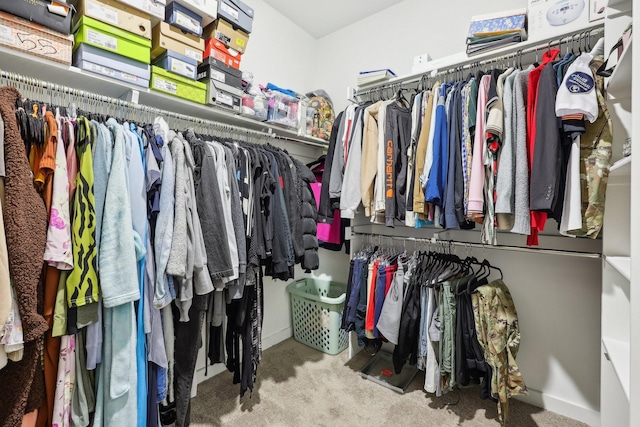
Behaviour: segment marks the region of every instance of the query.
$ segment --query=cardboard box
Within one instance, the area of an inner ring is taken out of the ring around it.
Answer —
[[[252,30],[252,24],[254,16],[254,10],[240,0],[219,0],[218,7],[218,16],[222,17],[234,26],[234,28],[238,28],[250,34]]]
[[[21,51],[40,57],[68,65],[71,64],[73,45],[74,40],[72,35],[62,33],[54,31],[44,26],[37,24],[4,12],[0,12],[0,45]]]
[[[85,16],[80,18],[77,24],[74,28],[76,44],[85,43],[92,46],[111,51],[123,56],[149,64],[150,62],[150,56],[151,40],[138,36],[128,32]]]
[[[480,35],[494,35],[495,33],[512,32],[516,32],[522,35],[522,39],[526,41],[527,33],[526,29],[527,23],[527,9],[518,9],[474,16],[472,16],[467,36],[468,38]]]
[[[200,16],[189,9],[175,2],[171,2],[165,9],[165,20],[166,22],[175,26],[188,33],[194,34],[199,37],[202,35],[202,19]]]
[[[207,92],[206,90],[207,99],[206,104],[211,105],[220,106],[234,111],[239,113],[243,94],[241,90],[232,87],[223,83],[213,80],[205,80],[203,81],[207,86]]]
[[[130,32],[145,38],[151,39],[151,26],[150,15],[130,6],[125,5],[114,0],[74,0],[77,11],[73,21],[74,26],[83,15],[100,21]]]
[[[169,72],[157,66],[151,66],[151,84],[149,88],[195,102],[201,104],[205,104],[207,91],[206,84],[185,78]]]
[[[168,0],[169,5],[174,2],[178,3],[184,7],[199,15],[202,19],[202,26],[204,27],[214,21],[217,17],[218,1],[216,0]]]
[[[584,29],[589,23],[589,3],[595,0],[528,0],[528,31],[530,40],[540,40]]]
[[[243,31],[238,29],[234,29],[233,26],[223,19],[219,18],[203,30],[203,38],[205,39],[214,38],[222,42],[225,46],[238,52],[241,54],[245,52],[247,44],[249,39],[249,35]]]
[[[32,22],[34,22],[48,28],[66,35],[70,34],[73,12],[73,8],[65,2],[57,0],[0,0],[0,10]]]
[[[150,71],[150,66],[141,62],[118,55],[114,53],[85,44],[80,44],[73,54],[73,65],[83,70],[99,74],[142,87],[149,87]]]
[[[202,63],[204,48],[204,41],[198,37],[190,34],[185,34],[177,28],[170,25],[164,22],[160,22],[152,29],[152,41],[151,58],[154,59],[167,51],[172,51]]]
[[[161,20],[164,20],[165,16],[165,12],[166,0],[117,0],[121,3],[130,6],[148,14]]]
[[[238,89],[242,89],[242,73],[240,70],[227,65],[223,62],[209,56],[198,68],[198,80],[215,80],[219,82]]]
[[[205,45],[204,58],[212,57],[217,60],[222,62],[231,67],[238,69],[240,68],[241,56],[239,52],[230,50],[223,45],[221,41],[211,38],[205,41]]]
[[[197,61],[171,51],[166,51],[165,53],[158,57],[153,61],[153,65],[158,66],[166,70],[193,80],[197,80],[197,75],[198,65]]]

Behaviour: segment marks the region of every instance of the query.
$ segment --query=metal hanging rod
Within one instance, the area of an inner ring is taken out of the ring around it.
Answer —
[[[29,86],[34,89],[42,91],[42,95],[45,96],[53,92],[85,99],[94,105],[101,103],[114,107],[128,110],[132,113],[147,113],[174,119],[201,126],[205,128],[210,127],[223,131],[229,131],[246,135],[252,135],[263,138],[275,139],[319,147],[326,148],[326,144],[318,143],[310,141],[304,141],[289,137],[278,135],[269,128],[268,131],[261,131],[245,128],[238,126],[195,117],[153,107],[82,90],[33,78],[16,73],[0,70],[0,78],[25,85]]]
[[[535,46],[518,49],[518,45],[513,45],[510,52],[480,60],[477,60],[473,57],[468,57],[460,61],[456,64],[447,65],[441,70],[429,70],[405,79],[396,79],[362,91],[357,91],[355,96],[358,97],[380,92],[390,89],[396,91],[406,85],[418,83],[425,79],[430,80],[445,76],[452,76],[456,73],[460,74],[468,70],[504,61],[513,60],[529,54],[538,52],[563,45],[575,45],[576,42],[581,43],[585,40],[591,40],[592,37],[599,36],[604,33],[604,27],[602,23],[586,30],[567,35],[554,39],[550,39]]]
[[[424,238],[406,237],[375,233],[367,233],[352,231],[352,236],[368,236],[372,238],[378,237],[386,239],[408,242],[428,244],[444,244],[466,248],[477,248],[485,250],[502,250],[516,252],[521,252],[534,254],[567,256],[584,258],[597,259],[603,258],[601,254],[597,253],[574,251],[551,249],[540,249],[525,247],[502,245],[489,245],[451,240],[445,240],[434,238]]]

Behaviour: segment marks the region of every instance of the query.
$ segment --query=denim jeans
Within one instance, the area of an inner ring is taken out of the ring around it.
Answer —
[[[363,269],[366,268],[366,261],[362,259],[355,259],[354,263],[352,281],[352,287],[347,304],[346,325],[348,331],[355,329],[356,315],[358,305],[360,297],[360,291],[362,283]]]

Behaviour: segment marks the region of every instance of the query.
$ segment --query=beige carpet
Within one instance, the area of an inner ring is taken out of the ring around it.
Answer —
[[[447,405],[457,399],[455,392],[439,398],[422,391],[424,376],[420,371],[403,395],[360,377],[359,371],[371,357],[362,352],[350,361],[346,351],[336,356],[330,356],[299,343],[291,338],[263,352],[263,360],[258,370],[258,380],[252,397],[239,398],[239,385],[232,384],[232,375],[226,371],[199,385],[197,397],[192,400],[191,427],[234,426],[414,426],[498,426],[495,403],[479,400],[477,387],[463,390],[458,405]],[[508,426],[520,427],[535,426],[565,427],[586,426],[579,422],[515,400],[510,400]]]

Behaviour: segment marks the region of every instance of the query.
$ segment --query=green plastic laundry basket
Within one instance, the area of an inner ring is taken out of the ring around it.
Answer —
[[[346,296],[346,284],[313,278],[305,278],[291,283],[286,287],[291,296],[291,302],[294,336],[296,340],[308,346],[331,355],[336,355],[343,351],[348,345],[349,338],[348,333],[340,328],[344,303]]]

